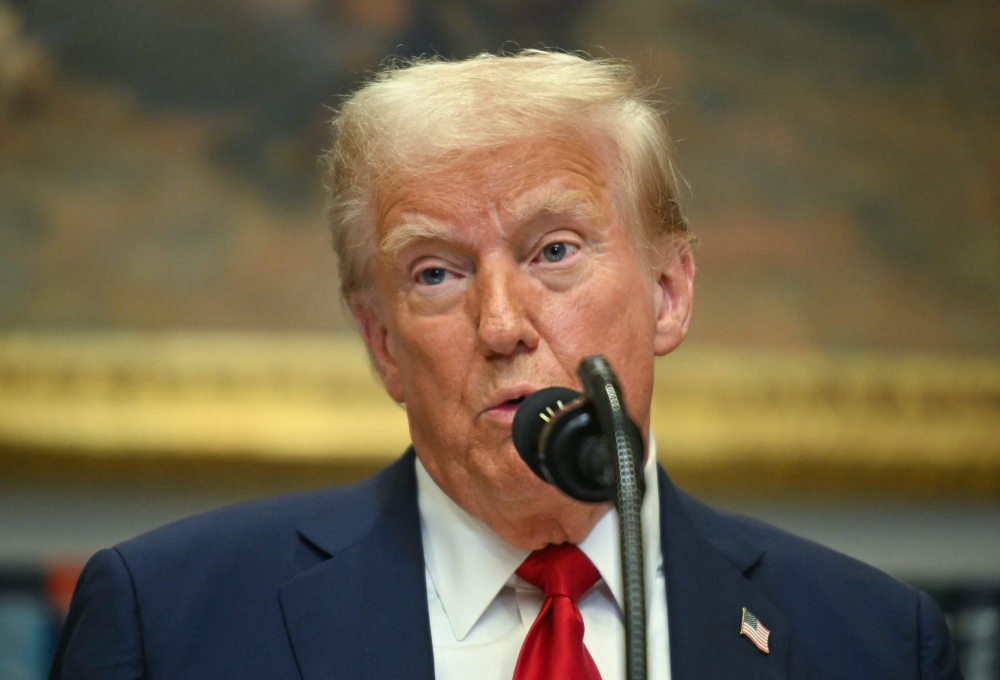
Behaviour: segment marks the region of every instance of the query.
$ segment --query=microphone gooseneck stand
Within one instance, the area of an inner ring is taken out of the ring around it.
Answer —
[[[590,356],[583,360],[577,370],[584,386],[585,396],[571,389],[555,387],[540,390],[526,398],[519,408],[512,427],[512,437],[518,453],[537,475],[575,499],[587,502],[614,502],[618,513],[623,577],[626,677],[630,680],[646,680],[646,618],[641,506],[645,488],[642,470],[643,442],[638,430],[627,414],[618,380],[604,356]]]
[[[579,366],[578,373],[583,381],[588,398],[595,408],[605,446],[614,445],[612,454],[616,486],[615,504],[618,512],[623,576],[626,673],[627,680],[646,680],[646,624],[643,546],[641,511],[643,492],[641,463],[643,450],[641,440],[634,442],[628,427],[631,423],[626,414],[616,377],[604,357],[589,357]]]

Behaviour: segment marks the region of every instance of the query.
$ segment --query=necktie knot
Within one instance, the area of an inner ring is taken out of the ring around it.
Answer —
[[[548,546],[529,555],[516,572],[522,579],[542,590],[546,599],[559,595],[567,597],[574,603],[596,583],[601,575],[591,561],[577,546],[570,544]]]
[[[584,620],[575,602],[599,580],[598,570],[577,546],[569,544],[549,546],[530,554],[516,572],[522,579],[544,591],[544,599],[541,610],[525,638],[515,669],[514,680],[550,680],[554,678],[580,680],[601,680],[600,672],[584,643]]]

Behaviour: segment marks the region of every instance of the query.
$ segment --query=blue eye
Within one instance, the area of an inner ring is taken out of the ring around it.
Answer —
[[[420,280],[425,284],[433,286],[444,282],[447,274],[445,269],[437,267],[431,267],[420,272]]]
[[[560,242],[559,242],[546,245],[542,252],[544,258],[550,262],[558,262],[565,258],[568,252],[567,244]]]

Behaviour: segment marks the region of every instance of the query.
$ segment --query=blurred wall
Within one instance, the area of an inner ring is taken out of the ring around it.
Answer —
[[[517,2],[513,0],[335,2],[331,0],[215,0],[193,3],[170,0],[4,0],[7,54],[32,50],[41,66],[20,76],[21,100],[10,94],[0,131],[0,328],[146,328],[336,330],[349,326],[334,293],[335,270],[322,221],[317,155],[327,143],[324,121],[342,93],[385,55],[440,51],[448,55],[548,42],[637,60],[670,106],[692,227],[700,235],[698,301],[691,342],[741,346],[915,349],[995,355],[1000,349],[1000,73],[997,6],[984,0],[962,0],[945,4],[831,0],[677,0]]]

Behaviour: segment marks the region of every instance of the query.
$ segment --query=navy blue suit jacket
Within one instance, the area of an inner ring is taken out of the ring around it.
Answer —
[[[113,679],[298,680],[433,678],[434,671],[412,450],[395,464],[361,484],[246,504],[183,520],[95,554],[81,576],[51,670],[52,679],[81,680]],[[951,638],[938,608],[926,595],[866,565],[753,520],[717,512],[676,489],[660,469],[661,527],[669,613],[670,656],[673,680],[758,679],[929,680],[960,678]],[[761,652],[738,630],[744,606],[770,629],[770,654]]]

